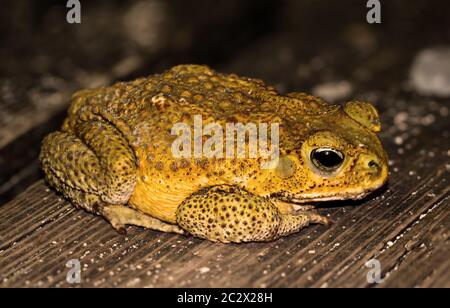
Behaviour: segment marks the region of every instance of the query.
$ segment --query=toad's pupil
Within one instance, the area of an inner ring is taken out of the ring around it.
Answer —
[[[343,155],[340,153],[334,150],[330,149],[319,149],[312,152],[312,159],[316,166],[320,168],[323,167],[328,168],[326,169],[331,169],[339,167],[343,160]]]

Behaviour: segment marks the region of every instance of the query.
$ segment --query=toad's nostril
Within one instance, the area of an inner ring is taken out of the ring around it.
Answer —
[[[380,165],[374,160],[370,160],[368,163],[368,166],[370,169],[378,171],[380,169]]]

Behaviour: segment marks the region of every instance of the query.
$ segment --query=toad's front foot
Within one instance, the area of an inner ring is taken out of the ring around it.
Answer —
[[[278,208],[270,199],[258,196],[234,186],[220,185],[207,188],[193,194],[180,205],[177,211],[177,222],[179,226],[193,235],[213,241],[219,241],[225,243],[233,242],[270,241],[296,232],[310,224],[330,224],[327,218],[312,212],[302,212],[297,214],[283,213]]]

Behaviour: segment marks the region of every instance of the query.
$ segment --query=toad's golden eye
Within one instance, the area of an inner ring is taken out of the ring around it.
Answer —
[[[334,171],[341,166],[344,160],[344,154],[336,149],[323,147],[324,148],[320,148],[314,149],[311,153],[310,158],[314,166],[321,171],[330,172]]]

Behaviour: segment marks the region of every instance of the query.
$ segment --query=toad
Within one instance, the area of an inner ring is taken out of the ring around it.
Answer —
[[[361,199],[384,184],[388,174],[387,156],[377,135],[380,130],[380,122],[378,112],[369,102],[351,101],[342,106],[330,104],[317,97],[299,92],[283,95],[260,80],[220,73],[202,65],[180,65],[158,74],[128,82],[119,82],[109,87],[82,90],[74,94],[68,115],[60,130],[49,134],[42,143],[40,159],[48,183],[59,191],[77,207],[102,216],[118,231],[125,232],[125,225],[136,225],[159,231],[189,234],[212,241],[231,242],[270,241],[296,232],[310,224],[328,224],[329,220],[315,211],[311,204],[332,200]],[[177,137],[171,130],[176,123],[193,124],[195,116],[201,116],[204,123],[243,123],[279,123],[278,141],[279,155],[268,167],[262,168],[260,155],[252,157],[181,157],[173,155],[172,146]]]

